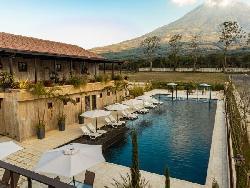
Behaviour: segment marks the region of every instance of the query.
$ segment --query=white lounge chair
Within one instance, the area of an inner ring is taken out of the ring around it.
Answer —
[[[94,124],[89,123],[88,122],[87,127],[92,133],[96,133],[96,132],[100,134],[104,134],[108,132],[105,130],[96,130],[96,128],[92,125]]]
[[[136,114],[127,113],[126,111],[122,111],[122,114],[124,118],[131,120],[137,119],[138,117],[138,115]]]
[[[112,121],[110,122],[121,124],[127,124],[125,123],[127,122],[123,121],[118,120],[118,121],[111,115],[110,114],[109,119]]]
[[[146,102],[144,102],[144,107],[147,108],[156,108],[157,106],[152,103]]]
[[[117,128],[123,124],[119,124],[116,122],[112,122],[110,119],[106,117],[105,120],[108,126],[112,126],[113,128]]]
[[[86,126],[82,126],[81,129],[83,133],[83,135],[89,136],[90,139],[94,140],[102,135],[103,134],[98,133],[94,133],[89,130]]]
[[[144,108],[140,109],[138,106],[134,106],[134,107],[138,113],[145,114],[149,112],[149,110]]]

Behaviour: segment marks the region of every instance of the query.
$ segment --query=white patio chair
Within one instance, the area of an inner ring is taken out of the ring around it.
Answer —
[[[123,124],[127,124],[125,123],[127,122],[123,121],[118,120],[118,121],[111,115],[110,114],[109,119],[112,121],[110,122],[121,124],[122,125]]]
[[[118,128],[118,127],[122,125],[120,124],[119,124],[115,122],[115,123],[110,120],[110,119],[106,117],[105,120],[108,126],[110,126],[114,128]]]
[[[94,140],[102,135],[103,134],[98,133],[94,133],[89,130],[86,126],[81,126],[83,127],[80,127],[83,133],[83,135],[89,136],[90,139]]]
[[[96,130],[96,129],[93,125],[92,123],[88,123],[87,126],[87,127],[92,133],[96,133],[96,132],[100,134],[104,134],[108,132],[105,130]]]

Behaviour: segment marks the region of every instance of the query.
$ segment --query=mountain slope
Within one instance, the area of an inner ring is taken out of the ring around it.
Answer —
[[[174,22],[159,28],[147,34],[137,38],[112,45],[93,49],[91,50],[95,52],[103,55],[109,58],[116,59],[124,59],[141,55],[140,44],[143,39],[149,36],[157,36],[161,38],[161,43],[163,48],[167,48],[167,43],[169,39],[170,35],[176,34],[178,33],[183,35],[183,42],[187,42],[193,34],[200,34],[203,47],[212,50],[216,49],[216,45],[218,38],[219,25],[225,21],[230,21],[228,20],[237,21],[241,25],[246,32],[250,32],[250,7],[244,3],[238,2],[227,6],[213,5],[213,6],[206,4],[201,5],[192,11],[188,13],[178,20]],[[159,52],[160,55],[163,52]]]

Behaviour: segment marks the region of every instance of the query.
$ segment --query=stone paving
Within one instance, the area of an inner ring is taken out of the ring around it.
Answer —
[[[35,137],[21,143],[16,143],[24,148],[24,149],[9,156],[5,161],[23,168],[31,170],[35,165],[37,163],[43,152],[57,147],[65,144],[74,140],[82,136],[78,123],[67,127],[65,132],[60,132],[56,130],[50,131],[46,133],[46,138],[42,140],[39,140]],[[96,173],[94,188],[102,188],[105,186],[110,186],[114,178],[118,181],[122,174],[124,176],[129,172],[129,168],[105,162],[88,169]],[[149,184],[150,184],[152,188],[164,188],[164,176],[159,175],[142,171],[142,175],[145,179],[149,180]],[[171,188],[202,188],[206,186],[193,183],[177,179],[171,178]],[[28,186],[27,185],[26,179],[21,177],[19,182],[19,186],[23,188]],[[84,181],[84,173],[77,175],[76,179],[80,181]],[[223,94],[216,92],[212,93],[213,98],[220,98]],[[8,141],[12,139],[6,137],[0,137],[0,142]],[[36,184],[32,187],[39,188],[46,187],[38,183],[34,183]],[[68,183],[72,180],[65,178],[61,178],[61,180]],[[185,96],[185,92],[178,94]],[[0,171],[1,175],[4,171]],[[192,97],[195,98],[196,94]],[[49,175],[47,176],[54,177]],[[222,169],[218,168],[220,170]]]

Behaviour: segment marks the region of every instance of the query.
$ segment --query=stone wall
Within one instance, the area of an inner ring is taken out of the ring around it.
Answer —
[[[73,124],[78,122],[78,116],[81,111],[82,106],[82,112],[86,111],[85,110],[85,96],[90,96],[90,106],[92,109],[92,96],[96,96],[97,109],[101,109],[105,106],[116,102],[116,94],[104,88],[107,86],[111,86],[114,82],[111,82],[107,84],[97,83],[89,83],[84,87],[76,89],[72,86],[61,86],[60,94],[69,94],[72,99],[77,100],[81,100],[75,105],[69,102],[66,106],[52,98],[38,98],[26,90],[10,90],[9,92],[1,93],[0,97],[2,97],[0,113],[0,134],[8,136],[17,140],[22,141],[32,136],[36,136],[36,125],[38,121],[38,111],[41,117],[44,112],[44,118],[46,125],[46,130],[58,129],[57,122],[59,111],[64,105],[64,113],[67,115],[66,122],[67,125]],[[117,92],[117,97],[119,101],[125,96],[125,91]],[[48,103],[52,104],[52,108],[49,108]]]

